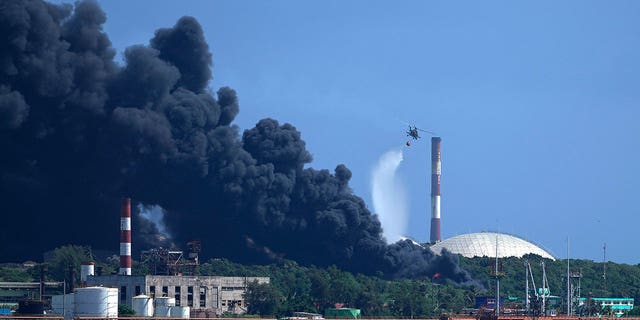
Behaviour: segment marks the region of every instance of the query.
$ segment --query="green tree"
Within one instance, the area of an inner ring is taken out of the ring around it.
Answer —
[[[342,303],[352,307],[358,294],[361,289],[359,284],[351,273],[342,271],[335,266],[328,267],[328,273],[330,277],[329,294],[330,303]]]
[[[390,291],[391,307],[392,311],[395,316],[414,318],[415,317],[431,316],[436,306],[435,300],[430,292],[433,290],[432,286],[420,281],[403,280],[394,282],[391,285]],[[429,299],[427,297],[431,295]]]
[[[388,307],[385,306],[385,301],[384,294],[387,290],[387,282],[376,277],[369,277],[360,274],[356,276],[356,280],[360,285],[361,291],[360,289],[355,300],[355,306],[361,309],[363,317],[376,316],[386,316],[390,315],[390,311]]]
[[[135,260],[133,260],[132,263],[132,274],[135,275],[146,275],[151,273],[150,269],[148,265],[149,264],[142,263]]]
[[[438,311],[441,313],[453,313],[459,311],[467,306],[468,293],[469,289],[460,288],[447,284],[443,285],[440,285],[436,292],[437,296],[438,306]]]
[[[640,316],[640,307],[636,306],[634,306],[634,308],[628,312],[630,313],[626,314],[629,316],[636,317]]]
[[[281,294],[283,299],[278,312],[279,314],[290,315],[297,311],[310,311],[314,310],[313,300],[311,296],[311,281],[307,275],[306,268],[300,267],[294,261],[289,261],[271,271],[273,284]]]
[[[80,267],[82,262],[93,261],[94,259],[90,247],[86,246],[70,245],[66,245],[55,249],[53,251],[51,260],[49,264],[49,275],[55,280],[60,281],[65,280],[68,284],[71,280],[70,275],[70,268],[73,269],[74,276],[74,280],[77,284],[80,279]]]
[[[320,312],[326,308],[330,306],[330,277],[326,271],[326,270],[313,267],[309,271],[309,278],[311,282],[311,292],[312,298],[316,312]]]
[[[126,305],[120,304],[118,306],[118,315],[119,317],[126,316],[134,316],[135,314],[134,310],[130,307]]]
[[[277,291],[271,284],[260,284],[256,281],[255,281],[248,284],[246,291],[243,295],[243,297],[248,307],[248,314],[258,314],[262,317],[275,315],[277,310],[278,304],[282,301],[282,297],[279,291]]]
[[[15,282],[27,282],[34,281],[34,278],[30,274],[30,273],[25,270],[17,268],[0,267],[0,281]]]

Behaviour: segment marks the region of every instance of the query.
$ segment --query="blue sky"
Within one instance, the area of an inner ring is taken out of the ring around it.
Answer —
[[[406,140],[404,120],[438,133],[442,138],[442,237],[446,238],[464,233],[491,230],[518,235],[544,247],[560,258],[566,258],[566,244],[569,237],[571,258],[603,260],[603,243],[607,244],[607,260],[633,264],[640,263],[634,243],[638,242],[638,191],[640,187],[640,127],[637,123],[640,118],[640,1],[436,1],[206,1],[100,1],[109,19],[104,27],[119,54],[132,44],[147,44],[156,29],[173,26],[182,15],[195,16],[202,25],[214,59],[212,91],[227,85],[238,91],[241,109],[235,123],[244,130],[252,127],[262,118],[269,117],[296,125],[314,158],[311,167],[333,169],[342,162],[352,170],[351,188],[371,206],[371,171],[380,156],[388,150],[402,148]],[[397,172],[409,194],[407,235],[421,242],[429,241],[430,148],[429,139],[422,139],[403,151],[405,157]]]

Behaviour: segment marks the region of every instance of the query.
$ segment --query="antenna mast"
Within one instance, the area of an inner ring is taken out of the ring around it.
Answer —
[[[570,270],[570,265],[569,244],[569,237],[567,237],[567,288],[567,316],[571,316],[572,312],[571,307],[571,291]]]
[[[526,308],[525,306],[526,314],[528,315],[530,311],[530,302],[529,283],[528,277],[529,275],[529,269],[530,267],[528,261],[525,261],[524,265],[525,267],[525,300]]]
[[[543,316],[544,315],[546,315],[546,273],[544,261],[541,262],[541,263],[543,275],[542,280],[542,305],[541,307]]]
[[[606,295],[607,288],[606,287],[606,241],[603,246],[603,275],[602,273],[603,281],[603,288],[604,292],[602,292]]]
[[[496,304],[495,313],[496,319],[498,318],[500,310],[500,280],[499,276],[498,255],[498,238],[496,235],[496,249],[495,266],[496,286]]]

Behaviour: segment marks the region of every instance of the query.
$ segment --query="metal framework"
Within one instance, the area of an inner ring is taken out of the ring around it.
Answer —
[[[571,315],[576,314],[579,309],[580,305],[581,285],[582,271],[581,270],[577,271],[573,271],[569,273],[570,281],[570,286],[569,284],[570,291],[571,311]]]
[[[199,260],[198,256],[201,249],[200,241],[192,241],[188,242],[189,252],[187,256],[184,255],[183,251],[171,250],[162,247],[150,249],[151,250],[142,251],[141,256],[141,261],[149,267],[150,274],[155,275],[197,275]]]

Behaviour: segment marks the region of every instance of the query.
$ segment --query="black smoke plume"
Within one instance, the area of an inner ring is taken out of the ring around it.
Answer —
[[[204,257],[226,257],[240,262],[259,263],[283,258],[320,266],[335,265],[351,271],[372,274],[380,271],[388,277],[431,276],[437,272],[457,282],[469,282],[469,275],[460,270],[451,255],[438,256],[409,242],[402,242],[387,246],[382,238],[380,222],[348,187],[351,173],[344,165],[338,165],[333,172],[306,167],[313,160],[295,126],[266,118],[242,134],[232,123],[240,108],[234,89],[221,88],[215,94],[207,88],[212,76],[212,57],[200,26],[194,18],[182,17],[173,27],[158,30],[148,46],[138,45],[125,49],[123,66],[114,62],[115,52],[102,28],[107,16],[94,1],[82,1],[73,5],[54,5],[38,0],[3,0],[0,6],[0,201],[2,205],[3,230],[0,234],[0,256],[7,260],[36,259],[46,250],[69,243],[88,244],[97,249],[117,248],[120,198],[129,195],[137,204],[161,206],[164,212],[164,222],[174,243],[182,244],[195,239],[201,240]],[[138,250],[168,244],[154,225],[135,218],[134,248]]]

